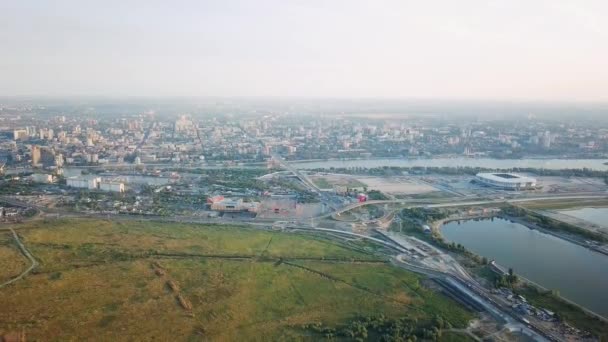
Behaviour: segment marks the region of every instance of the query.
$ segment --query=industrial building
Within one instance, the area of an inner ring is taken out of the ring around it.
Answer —
[[[217,199],[210,204],[211,210],[223,212],[246,212],[257,213],[259,206],[259,202],[245,202],[241,199],[226,199],[221,196],[221,200],[217,195],[216,197]]]
[[[101,180],[101,178],[97,177],[93,178],[73,177],[71,177],[66,179],[66,183],[68,187],[83,188],[93,190],[98,188],[98,184]]]
[[[98,183],[99,189],[99,190],[113,192],[117,192],[121,193],[125,192],[125,187],[124,183],[120,182],[112,181],[102,181]]]
[[[475,180],[480,183],[484,185],[496,188],[508,190],[526,190],[535,189],[537,185],[537,180],[534,178],[520,175],[512,173],[477,173]]]
[[[88,178],[80,177],[71,177],[66,179],[66,184],[70,187],[81,188],[85,188],[91,190],[99,190],[113,192],[125,192],[125,186],[123,182],[117,181],[113,181],[103,180],[99,177]]]

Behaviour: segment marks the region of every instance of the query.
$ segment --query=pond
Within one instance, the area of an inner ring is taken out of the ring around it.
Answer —
[[[507,220],[495,218],[490,220],[451,222],[443,226],[442,233],[448,241],[462,244],[468,249],[477,254],[495,260],[500,265],[506,268],[513,268],[515,272],[546,288],[558,290],[561,295],[603,316],[608,316],[608,257],[572,243]]]

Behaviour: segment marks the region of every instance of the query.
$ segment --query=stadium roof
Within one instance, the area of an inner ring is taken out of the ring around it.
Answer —
[[[507,183],[536,183],[537,180],[534,178],[520,175],[511,173],[479,173],[475,176],[479,177],[496,182]]]

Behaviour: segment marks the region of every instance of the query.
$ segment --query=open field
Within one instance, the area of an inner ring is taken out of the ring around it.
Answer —
[[[606,190],[607,186],[602,178],[572,177],[548,176],[542,176],[537,178],[543,187],[541,191],[550,193],[569,192],[576,192],[599,191]],[[531,175],[529,176],[535,177],[535,175]]]
[[[315,185],[322,189],[331,189],[333,186],[326,178],[322,177],[313,177],[313,181]]]
[[[339,327],[356,317],[383,314],[392,318],[409,317],[425,323],[437,314],[456,327],[463,327],[472,316],[451,300],[420,285],[419,276],[391,266],[364,244],[350,246],[332,242],[320,237],[232,227],[129,221],[58,220],[33,222],[21,225],[18,231],[24,244],[40,262],[40,266],[24,279],[0,290],[0,334],[24,330],[29,340],[243,340],[318,340],[319,336],[302,327],[315,323]],[[21,258],[18,253],[6,260]]]
[[[376,190],[387,193],[394,194],[407,194],[409,195],[427,193],[437,190],[435,188],[429,185],[415,181],[407,177],[365,177],[359,176],[357,180],[366,184],[370,190]]]
[[[349,175],[325,174],[321,176],[310,176],[311,180],[320,188],[325,189],[330,189],[334,186],[345,186],[348,188],[361,188],[366,187],[366,184]]]
[[[0,283],[4,282],[21,273],[25,269],[27,269],[28,261],[21,253],[15,243],[12,234],[7,231],[2,231],[0,234]]]

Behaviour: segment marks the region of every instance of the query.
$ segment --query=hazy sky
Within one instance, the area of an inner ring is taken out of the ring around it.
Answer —
[[[1,0],[0,5],[0,95],[272,96],[506,99],[608,101],[608,0],[510,0],[408,1],[305,0],[129,1]]]

